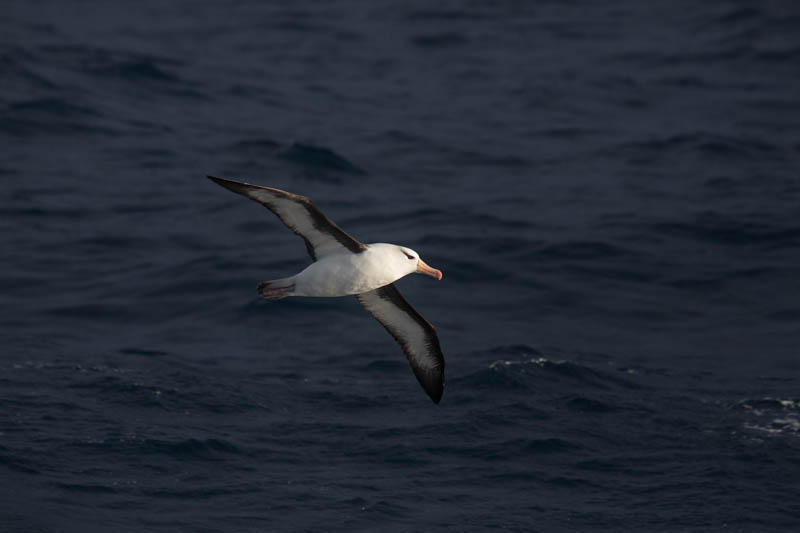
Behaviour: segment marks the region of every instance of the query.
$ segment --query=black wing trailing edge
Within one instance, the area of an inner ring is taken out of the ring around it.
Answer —
[[[409,362],[418,381],[434,403],[439,403],[443,394],[445,361],[435,328],[416,311],[404,298],[393,283],[378,289],[355,296],[362,306],[391,334],[401,347]]]
[[[314,261],[327,254],[346,250],[352,253],[360,253],[366,250],[366,246],[348,234],[322,213],[309,198],[280,190],[212,176],[207,177],[221,186],[261,204],[272,212],[292,231],[304,239],[309,254]]]

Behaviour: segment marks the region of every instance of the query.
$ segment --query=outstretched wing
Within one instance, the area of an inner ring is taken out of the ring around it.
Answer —
[[[393,283],[356,296],[361,305],[381,323],[400,345],[408,360],[415,375],[423,388],[433,401],[438,404],[443,394],[445,362],[435,328],[416,311],[403,297]]]
[[[345,250],[354,253],[360,253],[366,250],[366,246],[345,232],[319,210],[309,198],[272,188],[253,185],[232,180],[208,176],[209,179],[226,188],[260,203],[275,214],[291,230],[304,239],[308,252],[314,261],[328,254]]]

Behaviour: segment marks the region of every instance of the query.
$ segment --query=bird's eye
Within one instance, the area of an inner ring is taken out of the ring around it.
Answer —
[[[414,258],[414,257],[404,252],[403,252],[406,256],[408,259],[413,260]]]

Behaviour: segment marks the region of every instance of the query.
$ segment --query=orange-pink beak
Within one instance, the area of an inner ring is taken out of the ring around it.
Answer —
[[[435,278],[438,280],[442,280],[442,272],[429,266],[423,261],[420,259],[418,259],[417,270],[415,270],[419,273],[425,274]]]

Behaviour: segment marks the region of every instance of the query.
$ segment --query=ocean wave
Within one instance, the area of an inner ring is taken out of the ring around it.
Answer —
[[[59,489],[69,492],[73,492],[97,494],[114,494],[118,492],[117,488],[109,485],[102,484],[80,483],[57,482],[52,484]]]
[[[685,237],[700,241],[711,242],[728,245],[757,245],[761,247],[772,246],[780,247],[795,246],[800,242],[800,225],[793,225],[792,221],[774,220],[761,215],[754,216],[740,215],[734,216],[710,211],[706,211],[695,215],[691,221],[665,221],[655,222],[651,226],[654,231],[666,235]]]
[[[155,439],[144,439],[131,442],[137,452],[163,454],[179,457],[190,457],[208,459],[214,459],[227,454],[238,454],[242,453],[239,447],[227,440],[215,438],[208,438],[202,439],[191,438],[177,440]]]
[[[14,102],[9,105],[9,109],[14,112],[27,113],[40,113],[57,117],[85,117],[100,116],[99,112],[85,105],[81,105],[58,98],[49,97],[51,98],[41,98]]]
[[[0,66],[4,72],[4,82],[8,84],[3,98],[34,94],[40,91],[52,91],[58,89],[58,84],[51,80],[50,77],[38,72],[35,66],[37,62],[33,54],[19,46],[9,51],[0,55]]]
[[[390,360],[386,359],[382,360],[375,360],[365,364],[362,368],[364,372],[371,373],[393,375],[397,375],[408,367],[408,364],[402,361],[398,359],[399,360]]]
[[[45,57],[55,61],[62,66],[100,77],[119,78],[130,81],[148,80],[162,82],[174,82],[180,80],[177,75],[170,73],[167,69],[182,65],[180,61],[164,56],[149,55],[126,50],[80,44],[69,44],[51,45],[47,44],[40,47],[37,51],[37,59],[43,62]]]
[[[89,67],[89,72],[96,75],[104,77],[116,77],[128,81],[141,81],[143,80],[174,83],[179,81],[179,77],[172,73],[152,59],[144,58],[134,58],[118,61],[111,60],[103,61],[100,64]]]
[[[280,143],[267,138],[247,138],[234,143],[229,148],[235,151],[246,154],[261,157],[268,155],[272,156],[281,147]]]
[[[694,132],[675,135],[624,144],[614,150],[621,155],[626,155],[631,163],[653,164],[657,161],[670,160],[687,153],[693,153],[703,156],[717,158],[723,158],[727,161],[734,160],[750,160],[776,154],[779,147],[772,143],[752,137],[738,137],[706,132]]]
[[[17,102],[7,107],[0,117],[0,132],[15,136],[23,136],[69,134],[102,134],[110,137],[117,135],[119,131],[102,118],[100,113],[88,107],[75,104],[58,99],[37,99],[39,100]]]
[[[790,435],[796,437],[800,437],[800,399],[790,398],[759,397],[755,398],[742,400],[736,403],[733,408],[745,415],[742,425],[745,429],[755,433],[770,436]]]
[[[617,410],[614,406],[596,399],[589,398],[584,396],[570,396],[566,401],[566,406],[573,410],[580,412],[603,413],[611,412]]]
[[[588,260],[626,257],[630,258],[637,255],[633,250],[621,246],[621,245],[600,241],[569,241],[564,242],[548,244],[538,248],[533,254],[542,259],[546,260],[550,259],[557,260]]]
[[[563,360],[554,361],[542,356],[538,350],[524,345],[496,347],[487,353],[505,356],[490,363],[488,367],[451,379],[452,388],[468,388],[478,390],[494,390],[503,395],[522,390],[552,391],[556,389],[572,390],[578,387],[584,390],[608,391],[618,389],[638,389],[642,386],[631,378],[632,374],[625,369],[617,369],[613,372],[598,369],[585,365]],[[612,411],[614,407],[598,399],[582,395],[574,395],[563,398],[566,405],[577,410]]]
[[[10,217],[31,218],[40,218],[46,220],[53,218],[60,218],[72,220],[78,220],[88,218],[96,213],[89,208],[73,207],[62,207],[39,205],[32,206],[18,206],[0,207],[0,212]]]
[[[529,438],[527,439],[517,438],[501,442],[492,447],[495,450],[502,450],[502,455],[512,456],[520,454],[525,455],[555,454],[573,452],[584,448],[579,444],[562,438],[552,437],[546,437],[542,438]]]
[[[88,319],[107,319],[112,317],[117,320],[129,319],[133,319],[137,317],[136,312],[126,303],[113,303],[105,302],[87,303],[57,306],[51,307],[46,310],[47,314],[54,316]]]
[[[179,499],[183,499],[191,501],[201,501],[212,498],[217,498],[228,495],[247,494],[251,494],[260,488],[259,484],[255,483],[237,484],[225,483],[221,483],[204,486],[200,486],[196,483],[191,486],[181,487],[150,487],[146,486],[141,488],[141,492],[151,498]]]
[[[486,17],[473,6],[473,9],[464,9],[462,5],[460,9],[449,9],[445,7],[436,6],[427,8],[415,8],[404,16],[409,20],[416,21],[429,21],[433,22],[446,21],[451,22],[465,20],[480,20]]]
[[[411,41],[415,46],[423,48],[439,48],[463,46],[469,42],[468,37],[462,33],[450,31],[448,32],[443,32],[417,35],[411,38]]]
[[[41,473],[40,469],[36,467],[29,454],[22,452],[12,450],[6,446],[0,445],[0,465],[1,465],[11,470],[27,474],[39,474]]]
[[[366,172],[332,150],[328,148],[295,142],[291,145],[279,153],[279,157],[286,160],[311,170],[320,171],[328,171],[337,172],[355,175],[366,175]]]
[[[246,454],[246,452],[231,442],[223,439],[215,438],[177,438],[173,439],[145,437],[133,434],[95,438],[81,439],[70,442],[70,446],[87,447],[97,450],[97,453],[131,455],[163,455],[182,460],[194,460],[213,461],[224,460],[226,456]]]
[[[128,355],[150,357],[160,357],[168,355],[170,353],[162,350],[149,349],[134,347],[127,348],[119,349],[119,353],[124,355]]]
[[[724,28],[728,28],[732,25],[743,23],[750,25],[754,24],[761,18],[763,13],[762,10],[751,6],[745,7],[737,7],[731,8],[725,12],[715,16],[711,22]]]

